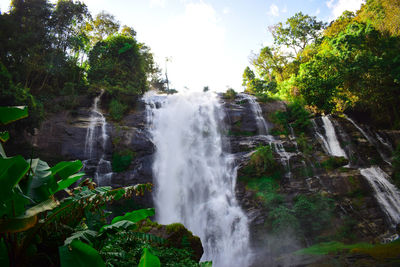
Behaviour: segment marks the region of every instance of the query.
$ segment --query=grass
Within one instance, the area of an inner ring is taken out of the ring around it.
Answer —
[[[350,253],[359,254],[363,254],[368,255],[375,259],[380,261],[390,259],[388,260],[396,259],[396,260],[400,258],[400,240],[397,240],[390,243],[384,244],[374,244],[364,243],[348,244],[344,244],[340,242],[332,241],[333,242],[320,243],[304,249],[299,250],[294,253],[297,255],[318,255],[335,254],[344,250],[346,250]]]
[[[297,255],[324,255],[328,254],[337,253],[343,250],[364,249],[370,249],[374,247],[375,246],[367,243],[346,244],[339,242],[333,241],[331,242],[327,242],[321,243],[299,250],[294,253]]]

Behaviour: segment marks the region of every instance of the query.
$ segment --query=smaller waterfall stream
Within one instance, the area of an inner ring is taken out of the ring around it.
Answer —
[[[268,133],[268,126],[262,114],[262,110],[260,106],[257,101],[256,97],[255,97],[251,95],[241,93],[241,94],[238,95],[243,99],[246,99],[249,103],[252,111],[255,116],[256,121],[258,129],[258,133],[261,135],[267,135]]]
[[[393,230],[400,221],[400,193],[394,185],[390,183],[389,177],[382,169],[377,166],[371,166],[367,168],[359,168],[360,172],[366,179],[374,191],[375,198],[388,219],[391,227]],[[314,127],[319,138],[321,138],[326,149],[330,155],[339,156],[346,156],[345,152],[340,146],[335,130],[332,123],[327,116],[323,116],[322,119],[324,126],[326,138],[318,131],[318,128],[314,121]],[[369,135],[359,126],[355,122],[349,118],[347,118],[364,136],[372,144],[376,144],[375,140]]]
[[[388,164],[391,165],[390,158],[390,157],[386,155],[382,149],[380,147],[377,140],[376,140],[359,126],[356,122],[347,116],[345,116],[346,119],[353,124],[368,141],[370,144],[374,146],[380,155],[383,160]]]
[[[396,187],[388,181],[389,178],[387,174],[377,166],[373,166],[369,168],[360,169],[361,174],[366,178],[375,192],[375,196],[379,204],[386,215],[390,221],[392,228],[396,228],[396,225],[400,223],[400,193]]]
[[[287,171],[286,176],[289,180],[291,177],[290,163],[290,159],[293,154],[286,151],[281,140],[276,140],[273,136],[268,134],[268,125],[263,116],[262,110],[255,97],[251,95],[241,93],[237,95],[242,99],[246,99],[248,102],[256,120],[258,132],[261,136],[265,136],[272,147],[279,156],[281,162]],[[297,150],[297,144],[294,140],[293,142]],[[292,140],[293,135],[290,139]]]
[[[105,118],[103,114],[100,110],[98,106],[101,99],[104,93],[103,89],[100,94],[94,98],[94,101],[90,113],[90,121],[89,126],[87,130],[85,142],[85,155],[87,159],[85,162],[87,166],[88,161],[95,162],[96,168],[94,175],[95,181],[100,185],[109,185],[111,180],[112,174],[111,162],[105,159],[105,154],[107,143],[109,140],[109,136],[107,133],[107,123]],[[98,142],[101,140],[101,145],[99,150]]]
[[[326,150],[330,155],[339,157],[343,157],[347,158],[345,151],[342,149],[340,145],[336,134],[335,129],[329,117],[330,116],[323,116],[321,117],[323,124],[323,125],[325,132],[325,136],[319,131],[315,121],[313,122],[315,131],[316,131],[316,134],[322,142],[323,145]]]

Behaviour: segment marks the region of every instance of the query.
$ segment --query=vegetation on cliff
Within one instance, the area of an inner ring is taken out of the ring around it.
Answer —
[[[369,118],[377,126],[399,129],[400,121],[398,106],[400,105],[399,91],[400,85],[399,51],[400,47],[399,28],[399,14],[395,12],[400,9],[398,1],[374,0],[368,0],[356,14],[346,11],[328,26],[313,17],[299,13],[290,18],[284,23],[280,23],[270,28],[274,38],[274,46],[262,48],[260,52],[253,56],[252,64],[257,74],[247,67],[244,72],[243,81],[247,91],[251,93],[272,96],[279,96],[284,99],[300,101],[314,111],[328,113],[339,113],[344,112],[363,115],[364,119]]]
[[[135,99],[149,89],[150,85],[161,83],[150,49],[144,44],[138,41],[134,29],[127,26],[121,26],[112,15],[103,12],[94,17],[89,12],[85,4],[79,1],[63,0],[51,5],[47,0],[30,0],[26,1],[14,0],[11,4],[10,12],[0,14],[0,77],[1,81],[0,90],[0,100],[3,105],[28,105],[31,111],[31,115],[28,121],[36,126],[47,112],[75,108],[79,103],[79,96],[98,92],[103,88],[112,99],[110,107],[114,119],[118,120],[127,109],[127,101]],[[52,100],[53,105],[44,105]]]

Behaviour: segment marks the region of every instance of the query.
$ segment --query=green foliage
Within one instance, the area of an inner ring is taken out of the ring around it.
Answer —
[[[276,45],[284,45],[295,50],[296,54],[300,51],[304,49],[308,44],[317,40],[321,32],[325,25],[322,21],[317,21],[315,16],[304,15],[301,11],[293,16],[287,19],[286,24],[280,23],[274,25],[271,29],[272,34]]]
[[[232,100],[235,99],[237,94],[235,90],[231,88],[230,88],[223,94],[223,98]]]
[[[112,119],[116,121],[120,121],[125,113],[128,109],[128,107],[127,105],[120,102],[116,99],[112,99],[112,100],[109,105],[109,109],[110,113]]]
[[[297,197],[297,198],[293,207],[293,211],[301,226],[301,230],[305,236],[315,236],[323,230],[330,226],[334,208],[333,200],[319,195],[309,196],[301,195]]]
[[[199,266],[199,264],[192,260],[192,252],[187,249],[180,249],[172,246],[162,245],[163,242],[158,242],[161,240],[146,239],[138,236],[140,233],[129,231],[121,231],[112,235],[108,235],[105,240],[102,248],[101,248],[100,253],[105,260],[107,265],[128,266],[134,266],[138,265],[142,254],[143,248],[151,249],[153,255],[158,257],[162,266],[180,266],[184,267],[189,266]]]
[[[160,261],[158,257],[152,254],[148,248],[144,248],[143,250],[143,254],[140,260],[138,267],[160,267],[161,265]]]
[[[310,118],[310,113],[305,109],[303,105],[298,102],[293,102],[287,106],[287,111],[278,111],[274,114],[273,118],[274,122],[281,126],[284,134],[290,134],[290,126],[298,133],[304,133],[308,127],[311,123]]]
[[[112,168],[113,172],[121,172],[126,171],[129,167],[132,161],[135,156],[135,152],[129,150],[125,150],[119,153],[113,153],[112,162]]]
[[[154,208],[148,208],[150,209],[145,209],[137,210],[130,212],[129,212],[122,216],[118,216],[113,219],[111,223],[112,224],[116,223],[120,221],[126,220],[136,223],[150,216],[154,216],[155,215],[155,211]]]
[[[348,164],[348,160],[344,157],[337,157],[331,156],[333,157],[330,157],[326,160],[321,163],[322,166],[327,170],[333,170],[343,166],[347,164]]]
[[[83,267],[86,266],[105,267],[105,264],[102,259],[99,253],[92,247],[78,240],[73,240],[69,246],[64,246],[59,248],[61,266],[66,267],[70,267],[79,266]]]
[[[366,248],[373,247],[373,246],[367,243],[360,243],[348,245],[344,244],[340,242],[332,241],[333,242],[329,242],[317,244],[307,248],[299,250],[300,251],[295,252],[295,254],[302,255],[306,254],[317,255],[325,255],[331,253],[335,253],[339,252],[343,250],[347,250],[357,248]]]
[[[313,147],[308,143],[306,135],[304,133],[300,133],[298,137],[296,139],[298,146],[301,152],[302,152],[306,155],[310,155],[312,153]]]
[[[262,146],[258,147],[256,151],[251,157],[250,161],[250,165],[255,168],[256,172],[257,175],[266,174],[271,174],[279,168],[279,166],[275,160],[271,146],[267,145],[266,146]]]
[[[296,234],[299,230],[300,226],[298,221],[293,212],[288,208],[283,205],[279,205],[270,212],[268,216],[268,222],[270,223],[270,227],[273,233],[277,234],[280,233]]]
[[[15,121],[18,120],[25,118],[28,116],[28,109],[26,106],[20,107],[6,107],[2,106],[1,108],[0,106],[0,123],[5,125]]]
[[[89,54],[89,62],[90,68],[88,72],[88,78],[93,88],[103,88],[113,96],[118,96],[120,101],[125,100],[126,97],[134,97],[138,95],[142,95],[147,89],[146,78],[146,62],[144,57],[140,50],[140,46],[134,38],[124,35],[113,35],[102,41],[97,42]]]

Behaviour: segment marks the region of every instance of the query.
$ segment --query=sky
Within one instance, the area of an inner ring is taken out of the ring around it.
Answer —
[[[314,16],[325,22],[329,22],[341,15],[344,10],[357,11],[364,0],[232,0],[108,0],[82,0],[88,7],[93,16],[104,10],[114,16],[121,24],[133,27],[137,33],[137,39],[150,47],[155,56],[156,61],[165,73],[166,67],[172,87],[181,90],[186,87],[192,90],[200,90],[207,85],[212,91],[224,91],[228,88],[232,88],[238,91],[242,91],[242,74],[245,67],[249,65],[249,58],[252,53],[257,53],[262,47],[273,44],[272,36],[267,27],[284,21],[298,12]],[[6,13],[10,4],[10,0],[0,0],[0,10]]]

